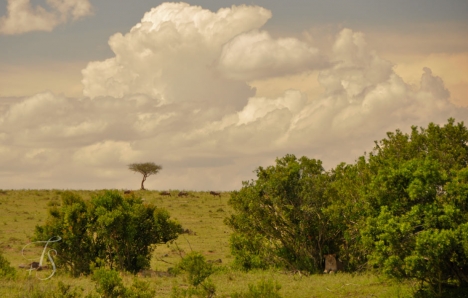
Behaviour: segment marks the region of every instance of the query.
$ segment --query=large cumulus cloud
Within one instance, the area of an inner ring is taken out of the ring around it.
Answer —
[[[90,63],[83,73],[84,95],[94,98],[100,96],[111,96],[119,98],[133,94],[144,94],[160,100],[164,103],[187,102],[209,102],[216,105],[241,106],[247,97],[253,95],[251,88],[244,82],[233,81],[218,75],[213,64],[222,49],[222,45],[241,33],[261,27],[271,17],[271,13],[264,8],[253,6],[242,6],[222,9],[215,13],[197,6],[191,6],[185,3],[164,3],[145,14],[140,23],[136,24],[125,36],[119,33],[112,36],[108,43],[116,56],[107,60]]]
[[[208,189],[225,190],[239,188],[242,180],[250,179],[256,166],[272,164],[275,158],[290,153],[322,159],[328,168],[342,161],[352,162],[356,157],[371,149],[374,140],[384,137],[386,131],[418,125],[425,126],[429,122],[443,123],[450,117],[466,121],[467,110],[450,104],[450,94],[443,81],[428,68],[422,70],[420,85],[416,88],[407,84],[393,70],[393,65],[368,48],[363,34],[347,29],[341,30],[329,52],[323,54],[307,41],[291,38],[274,38],[260,28],[272,16],[268,10],[255,6],[236,6],[213,12],[183,3],[165,3],[151,10],[126,34],[116,34],[108,40],[115,56],[106,60],[90,62],[83,72],[84,96],[80,98],[68,98],[50,93],[9,101],[0,108],[0,148],[4,188],[12,187],[133,188],[138,182],[126,168],[127,163],[152,160],[164,166],[156,178],[147,180],[147,188]],[[301,90],[289,89],[270,98],[256,96],[248,81],[305,73],[319,70],[318,82],[324,90],[321,96],[310,98]]]

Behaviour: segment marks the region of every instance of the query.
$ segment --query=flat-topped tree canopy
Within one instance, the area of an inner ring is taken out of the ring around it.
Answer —
[[[128,165],[128,168],[132,171],[140,173],[144,176],[143,177],[141,184],[141,190],[145,190],[144,185],[144,183],[147,177],[151,175],[156,174],[162,169],[162,165],[158,165],[153,162],[148,162],[144,163],[133,163]]]

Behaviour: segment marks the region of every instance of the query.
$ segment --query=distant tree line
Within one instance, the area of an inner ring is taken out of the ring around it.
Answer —
[[[412,127],[410,134],[403,133],[399,130],[387,133],[387,137],[376,143],[371,153],[360,157],[352,164],[341,163],[329,171],[325,171],[320,160],[310,159],[306,157],[297,158],[289,154],[276,160],[276,165],[257,169],[255,180],[243,182],[242,189],[233,193],[229,203],[236,212],[224,221],[235,231],[229,240],[236,263],[245,269],[274,267],[282,267],[314,273],[323,272],[323,258],[325,254],[336,253],[343,262],[347,271],[351,272],[375,269],[387,275],[400,279],[415,279],[420,281],[421,289],[439,296],[451,287],[467,289],[468,285],[468,131],[463,122],[457,124],[452,118],[443,126],[430,123],[427,128]]]

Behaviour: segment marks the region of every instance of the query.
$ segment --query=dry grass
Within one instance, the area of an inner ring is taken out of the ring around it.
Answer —
[[[235,292],[242,292],[248,290],[248,285],[262,280],[269,279],[277,281],[281,286],[280,294],[285,297],[411,297],[411,288],[409,284],[396,284],[373,275],[358,275],[344,274],[307,276],[274,270],[245,272],[235,270],[230,267],[233,258],[230,253],[228,242],[230,231],[223,223],[223,219],[233,211],[228,205],[229,193],[223,193],[221,197],[214,197],[207,192],[190,192],[188,197],[177,197],[178,191],[173,190],[170,197],[161,195],[155,191],[135,191],[134,195],[141,196],[145,201],[167,209],[173,218],[177,219],[185,229],[191,230],[189,234],[183,234],[174,242],[158,246],[154,252],[151,269],[157,271],[164,271],[173,266],[189,251],[199,251],[209,260],[222,260],[221,264],[216,265],[217,271],[210,277],[216,286],[217,297],[226,297]],[[61,190],[2,190],[0,194],[0,248],[3,254],[14,267],[29,262],[21,256],[21,250],[30,240],[34,232],[34,227],[45,222],[49,206],[60,203]],[[27,270],[18,269],[19,277],[15,280],[0,280],[0,297],[30,297],[32,292],[54,290],[58,281],[84,289],[83,295],[94,292],[94,286],[89,277],[72,278],[59,270],[53,278],[47,281],[40,281],[28,274]],[[157,292],[157,297],[170,297],[173,287],[187,287],[188,283],[183,275],[175,277],[138,277],[148,281]],[[27,256],[38,259],[41,252],[41,247],[28,246]],[[90,198],[95,191],[75,191],[85,198]],[[130,284],[135,277],[127,274],[122,274],[125,283]]]

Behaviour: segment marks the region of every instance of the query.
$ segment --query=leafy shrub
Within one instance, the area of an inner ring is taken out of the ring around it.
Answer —
[[[96,290],[102,297],[107,298],[151,298],[155,296],[155,290],[151,289],[149,283],[134,278],[133,283],[130,288],[125,287],[122,280],[117,271],[104,268],[99,268],[94,271],[92,278],[92,280],[96,282]]]
[[[241,190],[232,193],[229,203],[236,212],[224,221],[235,231],[230,238],[231,250],[236,263],[247,269],[280,266],[312,272],[321,272],[323,254],[338,252],[348,271],[359,270],[369,265],[387,275],[400,279],[418,279],[422,291],[427,291],[440,297],[451,288],[468,289],[468,130],[463,123],[455,123],[455,119],[449,119],[445,127],[430,123],[427,128],[412,127],[411,134],[404,134],[399,130],[387,133],[387,138],[377,142],[372,152],[357,159],[355,164],[340,164],[329,172],[324,171],[320,161],[288,155],[275,161],[277,165],[256,169],[257,179],[245,182]]]
[[[281,285],[271,280],[262,280],[255,284],[249,284],[249,291],[242,293],[235,293],[231,295],[231,298],[282,298],[278,291],[281,289]]]
[[[183,272],[187,273],[187,276],[190,287],[186,290],[173,287],[172,297],[191,297],[192,295],[204,297],[214,297],[216,290],[216,288],[212,281],[208,278],[213,272],[213,267],[211,263],[206,262],[205,257],[198,252],[191,252],[185,256],[173,270],[173,273],[177,274]]]
[[[291,269],[313,272],[321,272],[323,254],[336,252],[339,247],[342,232],[339,225],[332,221],[326,209],[332,205],[327,190],[330,182],[330,176],[324,170],[320,161],[303,157],[298,159],[293,155],[287,155],[276,161],[276,165],[265,168],[260,167],[256,170],[257,180],[243,183],[242,189],[232,193],[229,202],[236,213],[226,219],[225,223],[233,229],[234,233],[230,240],[231,250],[236,262],[246,269],[257,268],[264,268],[270,266],[285,266]]]
[[[17,273],[15,268],[10,266],[10,264],[8,260],[4,257],[1,251],[0,252],[0,278],[11,279],[15,278]]]
[[[139,280],[135,278],[132,285],[131,285],[130,289],[127,290],[128,296],[130,298],[151,298],[155,297],[156,293],[155,289],[151,289],[150,284],[147,282]]]
[[[377,145],[369,159],[369,167],[375,173],[365,193],[369,204],[373,207],[366,220],[367,224],[361,231],[363,243],[370,250],[369,261],[387,275],[399,278],[414,278],[420,281],[423,286],[427,285],[430,291],[440,296],[447,287],[468,287],[468,152],[468,131],[462,122],[456,125],[452,119],[443,127],[431,123],[427,129],[418,129],[414,126],[410,135],[399,132],[388,134],[388,138],[381,141]]]
[[[65,267],[75,276],[82,274],[90,274],[93,263],[98,266],[105,265],[115,269],[129,271],[134,273],[149,266],[151,254],[155,247],[154,244],[164,243],[177,238],[178,233],[182,231],[181,225],[170,219],[168,212],[151,204],[143,204],[142,199],[132,196],[126,199],[116,191],[107,191],[93,197],[90,201],[85,201],[77,194],[70,192],[63,192],[61,208],[53,206],[49,211],[49,216],[44,226],[36,226],[35,236],[36,240],[48,239],[53,236],[60,236],[62,240],[51,245],[57,252],[57,264]]]
[[[213,269],[212,264],[206,262],[205,257],[198,252],[191,252],[184,257],[174,270],[179,271],[185,271],[188,275],[188,280],[191,285],[196,286],[200,284],[208,277],[213,273]]]
[[[92,280],[96,282],[96,291],[102,296],[100,297],[109,298],[119,297],[122,298],[127,297],[127,290],[123,284],[122,280],[120,277],[118,272],[114,270],[110,270],[103,268],[99,268],[94,271],[93,277],[92,275]]]
[[[276,258],[273,252],[270,251],[266,245],[264,245],[265,239],[262,235],[245,235],[240,232],[233,232],[230,237],[230,246],[232,254],[235,255],[234,264],[245,270],[258,269],[265,269],[276,264]]]
[[[57,285],[57,291],[55,291],[49,295],[53,298],[77,298],[82,297],[83,289],[79,287],[72,287],[71,285],[67,285],[65,284],[61,281],[59,281]]]

